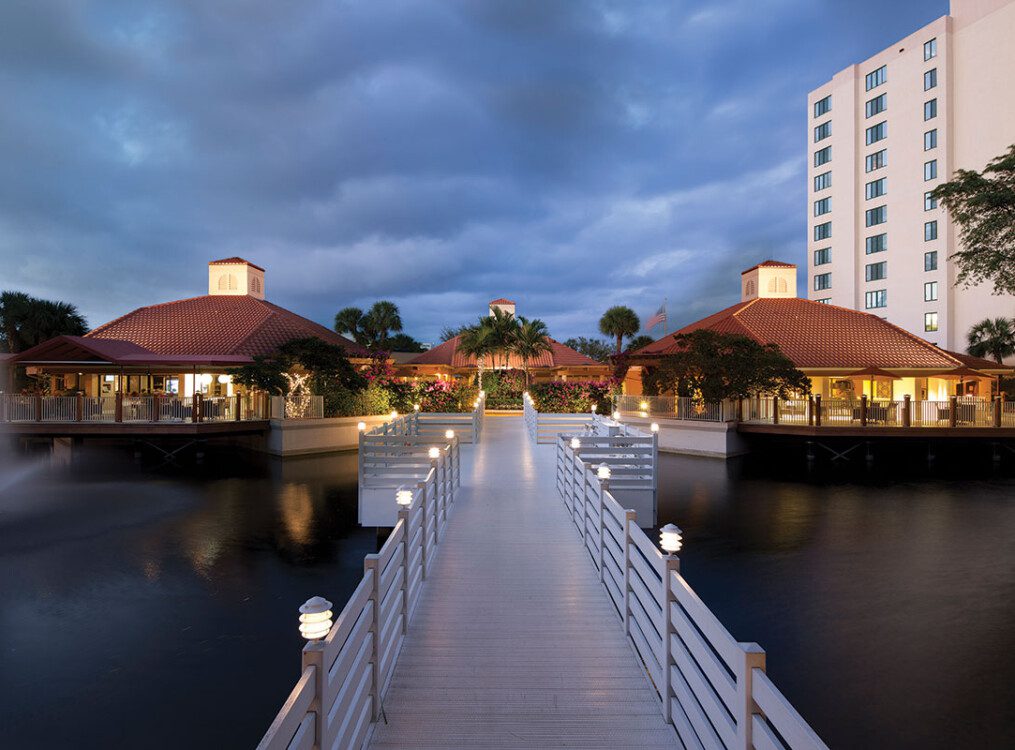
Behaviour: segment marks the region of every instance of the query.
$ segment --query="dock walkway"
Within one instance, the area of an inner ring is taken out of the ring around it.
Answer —
[[[555,487],[555,457],[551,448],[534,446],[527,438],[521,417],[489,416],[482,440],[462,473],[462,486],[439,553],[408,631],[383,707],[386,720],[379,719],[369,747],[384,750],[391,748],[679,748],[675,730],[665,722],[654,694]]]

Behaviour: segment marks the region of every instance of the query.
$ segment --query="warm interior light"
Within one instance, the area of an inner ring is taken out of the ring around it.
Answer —
[[[232,379],[231,376],[224,374],[218,376],[217,382],[224,385],[230,383]]]
[[[658,433],[659,431],[659,424],[655,422],[652,422],[650,428],[653,433]]]
[[[303,604],[299,609],[301,613],[300,618],[300,633],[306,640],[318,640],[327,636],[332,626],[332,619],[331,602],[319,596],[315,596]]]
[[[445,431],[445,438],[448,440],[452,440],[454,437],[454,430],[450,429],[449,429]]]
[[[397,418],[398,414],[397,410],[392,410],[390,414],[390,418],[393,420]]]
[[[615,410],[612,414],[612,418],[616,421],[620,419],[620,412]]]
[[[660,533],[660,547],[669,554],[674,554],[680,550],[682,546],[682,542],[681,529],[671,523],[661,528]]]
[[[213,378],[211,374],[205,373],[200,375],[200,382],[204,385],[208,385],[212,383]]]
[[[413,494],[410,489],[399,488],[396,492],[396,502],[399,506],[406,507],[412,504]]]
[[[428,452],[429,458],[431,459],[435,459],[439,458],[440,452],[439,448],[435,447],[431,447]]]
[[[578,450],[581,446],[581,440],[577,437],[573,437],[570,442],[570,447],[574,450]]]
[[[601,464],[598,468],[597,473],[597,477],[601,480],[606,480],[610,479],[611,475],[611,471],[609,467],[605,464]]]
[[[646,401],[642,401],[639,405],[639,409],[642,411],[647,411],[649,406],[647,402]]]
[[[366,430],[366,423],[362,421],[359,421],[357,425],[359,431],[362,432]]]

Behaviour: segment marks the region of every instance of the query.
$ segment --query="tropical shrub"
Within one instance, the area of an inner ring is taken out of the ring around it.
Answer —
[[[534,384],[529,390],[536,408],[541,412],[554,413],[580,413],[589,412],[594,404],[600,414],[609,414],[612,410],[612,397],[616,389],[616,381],[606,380],[597,381],[555,381]]]
[[[490,409],[522,409],[522,395],[525,389],[526,380],[524,371],[518,370],[498,370],[484,374],[483,388],[486,392],[486,406]]]
[[[472,410],[479,389],[463,380],[426,380],[413,384],[412,395],[415,403],[420,405],[421,411],[442,413],[467,412]]]

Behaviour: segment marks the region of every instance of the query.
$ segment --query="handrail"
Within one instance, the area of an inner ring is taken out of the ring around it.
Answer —
[[[765,675],[765,652],[755,643],[737,643],[679,573],[679,558],[662,554],[638,525],[636,512],[623,509],[616,499],[613,476],[600,480],[586,460],[584,441],[592,443],[603,438],[587,435],[578,437],[578,447],[573,449],[568,435],[557,438],[557,489],[573,520],[627,636],[651,678],[664,718],[671,723],[685,747],[735,747],[762,750],[827,750],[826,746]],[[622,440],[613,441],[618,450],[635,451],[635,435],[628,435],[630,446],[620,447]]]
[[[37,394],[14,394],[0,393],[0,423],[27,423],[32,422],[65,424],[107,422],[141,424],[156,423],[173,424],[232,421],[259,421],[268,419],[269,409],[267,397],[259,393],[236,394],[232,396],[218,397],[163,395],[130,396],[119,393],[107,396],[88,396],[81,394],[70,396],[45,396]],[[315,410],[321,405],[314,400]]]

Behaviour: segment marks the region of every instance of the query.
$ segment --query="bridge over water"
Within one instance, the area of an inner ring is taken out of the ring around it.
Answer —
[[[638,748],[825,748],[821,741],[764,674],[765,654],[756,644],[737,644],[680,576],[678,558],[664,556],[637,526],[634,512],[621,507],[589,463],[589,450],[623,474],[647,439],[654,452],[654,437],[623,429],[598,443],[587,426],[587,449],[562,436],[554,446],[535,444],[520,417],[487,417],[479,444],[461,451],[454,436],[421,456],[411,428],[377,430],[360,470],[390,462],[403,478],[418,470],[419,479],[404,496],[397,523],[379,553],[367,557],[364,578],[325,636],[304,648],[302,676],[258,748],[536,748],[559,747]],[[325,607],[308,603],[308,620],[323,619]]]

